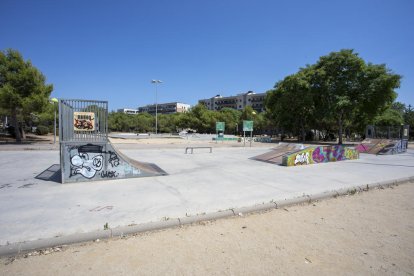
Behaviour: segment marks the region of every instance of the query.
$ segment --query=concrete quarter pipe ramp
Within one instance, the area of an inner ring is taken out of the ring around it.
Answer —
[[[115,149],[108,139],[107,114],[107,102],[101,101],[67,100],[59,99],[59,114],[60,124],[59,128],[60,138],[60,155],[61,177],[62,183],[110,179],[114,179],[166,175],[167,173],[154,164],[141,162],[130,159]]]
[[[64,168],[62,171],[62,182],[75,182],[93,180],[115,179],[137,177],[141,177],[163,175],[167,173],[154,164],[141,162],[128,158],[115,149],[111,143],[94,143],[78,144],[67,144],[62,147],[61,158],[62,165]]]

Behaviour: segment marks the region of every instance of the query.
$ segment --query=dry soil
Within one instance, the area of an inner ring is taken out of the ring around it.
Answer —
[[[372,190],[313,203],[249,215],[243,214],[239,217],[200,223],[184,227],[140,234],[130,237],[70,246],[13,257],[0,259],[0,275],[249,275],[392,275],[414,275],[414,191],[414,182],[390,188]]]

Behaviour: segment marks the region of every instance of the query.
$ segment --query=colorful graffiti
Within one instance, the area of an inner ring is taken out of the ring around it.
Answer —
[[[282,165],[287,166],[291,166],[306,165],[310,164],[330,162],[348,160],[359,159],[359,153],[357,150],[339,145],[334,146],[324,146],[308,147],[302,150],[283,156]]]
[[[74,130],[77,131],[94,131],[95,129],[95,114],[92,112],[74,112]]]
[[[360,153],[379,154],[384,155],[397,154],[402,153],[407,151],[408,140],[401,140],[379,139],[365,139],[362,143],[357,146],[356,148]]]
[[[391,154],[397,154],[402,153],[407,151],[408,141],[409,140],[396,140],[389,144],[384,147],[383,148],[378,154],[390,155]]]

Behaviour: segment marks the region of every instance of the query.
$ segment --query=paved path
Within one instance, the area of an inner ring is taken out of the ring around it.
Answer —
[[[39,180],[34,177],[50,166],[59,162],[58,151],[2,151],[0,155],[0,230],[0,245],[104,229],[104,224],[108,223],[109,227],[123,226],[161,220],[166,218],[181,217],[258,204],[275,200],[282,200],[301,196],[388,180],[414,176],[414,151],[410,150],[405,154],[390,156],[381,156],[361,154],[361,160],[356,160],[297,167],[284,167],[252,160],[248,158],[267,152],[270,148],[215,148],[211,154],[201,149],[193,154],[184,154],[184,149],[123,150],[124,154],[136,160],[155,163],[167,172],[168,176],[83,183],[65,184]]]

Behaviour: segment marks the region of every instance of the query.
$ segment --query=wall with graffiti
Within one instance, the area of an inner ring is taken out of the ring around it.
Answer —
[[[150,169],[154,168],[143,163],[141,167],[133,165],[114,149],[110,143],[97,143],[93,144],[88,144],[66,145],[62,148],[61,157],[64,164],[64,168],[62,175],[63,182],[74,182],[96,180],[125,178],[157,175],[157,171]],[[163,174],[161,169],[158,174]]]
[[[306,165],[310,164],[330,162],[348,160],[359,159],[359,152],[353,148],[346,147],[341,145],[336,145],[334,146],[318,146],[308,147],[302,150],[283,156],[282,165],[287,166],[291,166]]]
[[[393,154],[397,154],[402,153],[407,151],[408,141],[409,140],[394,140],[393,142],[383,148],[379,153],[380,154],[389,155]]]

